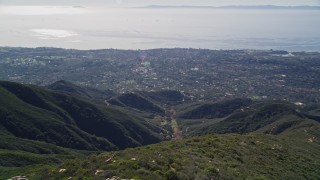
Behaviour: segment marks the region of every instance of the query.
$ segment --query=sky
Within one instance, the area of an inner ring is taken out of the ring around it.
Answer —
[[[160,5],[186,5],[209,6],[215,6],[236,5],[268,5],[291,6],[298,6],[303,5],[316,6],[320,6],[320,0],[26,0],[0,0],[0,5],[94,5],[101,4],[113,6],[137,6]]]

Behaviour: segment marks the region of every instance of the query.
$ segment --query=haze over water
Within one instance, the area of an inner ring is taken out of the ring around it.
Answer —
[[[0,46],[10,46],[37,47],[44,46],[83,49],[95,49],[108,48],[131,49],[172,48],[178,47],[185,48],[228,49],[277,49],[293,51],[320,51],[320,10],[264,10],[192,8],[116,8],[65,6],[1,6],[0,11]]]

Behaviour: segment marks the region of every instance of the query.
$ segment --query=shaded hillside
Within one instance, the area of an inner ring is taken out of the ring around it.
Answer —
[[[195,134],[208,134],[217,133],[221,134],[232,133],[240,133],[240,134],[252,132],[259,130],[259,129],[268,127],[269,129],[264,131],[269,133],[276,134],[282,133],[284,131],[288,128],[305,120],[304,116],[296,111],[292,105],[284,103],[272,102],[257,102],[250,106],[237,111],[233,113],[229,116],[218,122],[202,128],[198,130]]]
[[[191,107],[187,108],[178,114],[179,119],[180,118],[187,119],[200,119],[204,118],[208,119],[217,118],[221,118],[229,115],[234,112],[234,111],[248,106],[252,104],[252,100],[250,99],[245,99],[237,98],[239,99],[235,99],[218,102],[195,105]]]
[[[320,105],[318,104],[313,104],[309,105],[303,108],[302,112],[305,116],[309,118],[317,121],[320,122]]]
[[[122,107],[128,107],[151,113],[153,113],[164,114],[164,110],[159,106],[155,104],[149,100],[145,98],[139,94],[134,92],[130,93],[122,94],[116,97],[109,99],[107,102],[113,105],[119,106]]]
[[[143,91],[139,94],[146,97],[152,100],[154,103],[162,105],[175,105],[183,103],[188,100],[191,99],[187,97],[179,91],[171,90],[161,90],[159,91],[145,92]]]
[[[95,101],[100,102],[104,102],[105,99],[110,98],[110,97],[115,95],[115,93],[110,90],[101,90],[88,87],[79,86],[67,81],[59,80],[61,81],[56,81],[56,82],[46,87],[48,88],[48,89],[62,93],[65,93],[78,96],[84,97],[95,100]]]
[[[313,142],[308,141],[309,135],[305,132],[294,138],[283,136],[265,135],[261,134],[241,135],[225,135],[197,137],[174,141],[160,143],[158,144],[115,152],[106,153],[96,156],[92,156],[85,159],[76,159],[71,161],[67,161],[59,166],[53,166],[41,169],[36,173],[30,174],[30,177],[47,178],[56,178],[60,179],[69,177],[103,179],[110,178],[114,176],[127,179],[176,179],[180,180],[197,179],[320,179],[320,145],[317,136]],[[66,169],[64,173],[59,173],[59,169]]]
[[[123,149],[123,148],[159,142],[162,138],[156,134],[162,131],[149,124],[143,122],[144,120],[137,117],[130,116],[118,110],[108,107],[91,103],[86,100],[67,95],[49,92],[43,89],[9,82],[0,82],[0,129],[3,130],[1,134],[22,138],[41,141],[65,147],[78,149],[97,150]]]
[[[145,112],[160,114],[160,115],[164,115],[165,112],[164,108],[168,106],[171,106],[181,104],[189,100],[190,100],[190,98],[186,96],[179,91],[169,90],[161,90],[159,91],[153,91],[149,92],[143,91],[136,91],[119,95],[112,98],[107,101],[110,104],[122,107],[127,107],[139,110]]]

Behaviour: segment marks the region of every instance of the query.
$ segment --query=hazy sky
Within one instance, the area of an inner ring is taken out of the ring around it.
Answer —
[[[303,5],[320,6],[320,0],[26,0],[0,0],[0,5],[89,5],[100,4],[111,5],[134,6],[140,6],[157,4],[160,5],[199,5],[203,6],[204,5],[212,6],[235,5],[277,5],[292,6]]]

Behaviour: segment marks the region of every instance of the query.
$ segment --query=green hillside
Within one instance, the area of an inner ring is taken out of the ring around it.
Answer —
[[[97,95],[98,93],[69,83],[65,84],[53,91],[29,85],[25,85],[9,82],[0,82],[0,179],[6,179],[18,175],[24,175],[31,179],[67,179],[71,176],[75,179],[105,179],[115,177],[126,179],[282,179],[320,179],[320,137],[319,106],[301,107],[288,102],[280,101],[262,101],[240,98],[214,102],[200,102],[194,103],[184,102],[184,96],[179,91],[139,92],[116,95],[106,103],[97,103],[89,92]],[[160,142],[172,134],[174,140]],[[156,119],[162,122],[157,125]]]
[[[7,82],[0,82],[0,122],[1,134],[27,139],[40,141],[68,148],[92,150],[108,150],[121,149],[146,144],[155,143],[161,141],[161,137],[157,135],[162,129],[156,128],[150,124],[147,126],[143,119],[125,114],[117,109],[95,104],[85,99],[81,99],[67,95],[49,92],[44,89]]]
[[[182,110],[178,115],[179,118],[188,119],[200,119],[205,118],[209,119],[226,117],[232,113],[236,110],[240,109],[240,108],[248,106],[252,104],[252,100],[250,99],[246,99],[236,98],[238,99],[234,99],[217,102],[209,103],[202,103],[193,105]]]
[[[56,83],[51,84],[45,88],[47,88],[57,92],[71,94],[71,95],[83,97],[91,99],[97,102],[105,102],[103,101],[115,95],[115,93],[110,90],[102,90],[89,87],[79,86],[67,81],[61,80],[59,81],[54,82]]]
[[[139,95],[144,96],[144,97],[149,99],[155,103],[161,105],[177,105],[189,100],[189,97],[187,97],[179,91],[171,90],[160,90],[158,91],[153,91],[149,92],[145,91],[140,91]]]
[[[218,134],[235,133],[242,134],[256,131],[273,134],[278,134],[283,132],[292,126],[297,125],[307,120],[313,120],[318,121],[318,117],[300,107],[288,102],[280,101],[253,101],[249,99],[233,99],[212,103],[194,104],[177,107],[178,111],[179,111],[178,120],[179,125],[185,136],[191,136],[211,134]]]
[[[296,121],[303,120],[304,117],[287,104],[267,103],[268,104],[261,105],[261,107],[250,106],[250,107],[242,111],[234,113],[226,118],[224,120],[209,126],[203,128],[198,131],[204,134],[209,133],[217,133],[221,134],[230,133],[239,133],[241,134],[255,131],[261,128],[272,124],[276,122],[282,121],[287,122],[288,127],[290,127],[289,120],[290,122],[294,119]],[[280,133],[286,129],[284,125],[281,130],[280,126],[277,130],[275,128],[273,133],[276,134]]]
[[[108,102],[109,103],[116,106],[133,108],[138,110],[151,113],[164,114],[165,111],[159,106],[155,104],[151,101],[142,96],[138,93],[133,92],[131,93],[122,94],[116,97],[109,99]]]
[[[68,177],[96,179],[103,179],[115,176],[122,178],[133,179],[179,179],[183,180],[188,179],[320,179],[320,151],[319,136],[315,137],[310,134],[313,128],[318,132],[319,126],[315,126],[303,128],[299,130],[299,137],[293,138],[288,135],[266,135],[260,134],[238,135],[214,135],[190,138],[174,141],[167,142],[121,151],[105,153],[88,157],[69,160],[58,166],[53,166],[45,168],[30,176],[36,179],[48,178],[49,179],[67,179]],[[66,169],[64,173],[59,172],[60,169]]]

